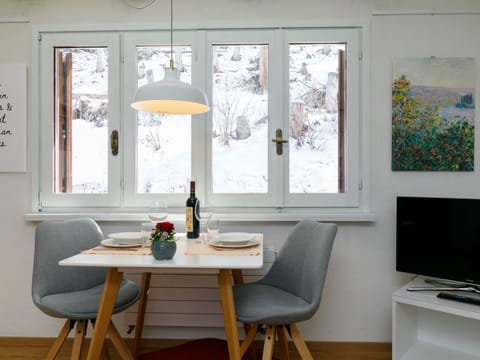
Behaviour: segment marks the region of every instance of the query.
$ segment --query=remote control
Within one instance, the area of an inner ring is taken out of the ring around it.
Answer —
[[[454,293],[441,292],[437,294],[437,297],[440,298],[457,301],[471,304],[480,305],[480,298],[476,297],[458,294]]]

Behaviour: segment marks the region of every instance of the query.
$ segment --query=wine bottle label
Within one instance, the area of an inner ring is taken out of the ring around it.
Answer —
[[[186,207],[186,232],[193,232],[193,207]]]

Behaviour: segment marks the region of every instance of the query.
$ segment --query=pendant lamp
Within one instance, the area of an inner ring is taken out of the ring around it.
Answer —
[[[178,71],[174,66],[173,55],[173,0],[171,0],[170,33],[170,67],[165,69],[165,75],[163,80],[147,84],[138,89],[131,105],[134,109],[152,113],[191,115],[207,112],[210,109],[207,97],[205,93],[199,89],[195,88],[190,85],[179,80]]]

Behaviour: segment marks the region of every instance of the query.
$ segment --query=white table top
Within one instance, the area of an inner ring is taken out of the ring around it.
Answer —
[[[170,260],[156,260],[152,255],[141,255],[85,254],[78,254],[60,261],[58,265],[65,266],[106,267],[137,268],[176,268],[219,269],[254,269],[263,267],[263,236],[260,245],[260,254],[256,256],[229,255],[227,251],[223,251],[218,255],[185,255],[185,250],[188,242],[197,241],[197,239],[188,239],[181,237],[177,242],[177,250],[175,256]]]

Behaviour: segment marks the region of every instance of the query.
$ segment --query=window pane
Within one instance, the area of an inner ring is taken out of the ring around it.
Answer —
[[[212,167],[213,193],[268,193],[268,45],[213,45],[213,80],[212,109],[213,126],[212,137]]]
[[[289,193],[336,193],[344,191],[343,142],[343,115],[342,106],[344,98],[343,71],[343,55],[345,48],[345,44],[289,44],[289,71],[290,85],[289,90],[290,110],[289,119]]]
[[[108,52],[106,48],[82,47],[84,48],[55,48],[55,105],[54,188],[56,193],[108,193]]]
[[[139,111],[137,117],[137,144],[136,189],[137,193],[187,193],[186,185],[191,176],[191,115],[173,115],[153,114]],[[138,87],[151,82],[158,81],[164,79],[164,68],[169,66],[170,58],[170,45],[166,46],[151,46],[137,47],[138,81]],[[175,67],[179,70],[180,80],[186,83],[191,83],[191,46],[175,46],[174,52]]]

